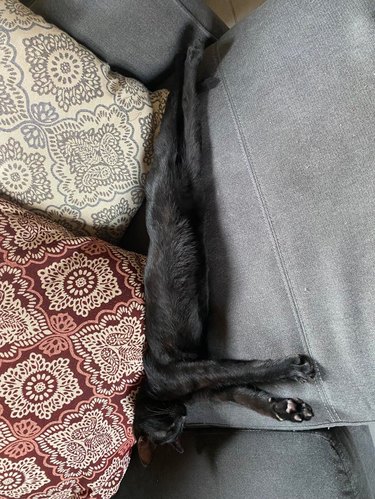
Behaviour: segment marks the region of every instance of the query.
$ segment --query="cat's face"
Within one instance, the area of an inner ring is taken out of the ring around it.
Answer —
[[[137,444],[139,457],[142,463],[146,466],[151,462],[156,446],[170,444],[178,453],[183,451],[179,438],[183,431],[186,417],[186,406],[181,402],[162,402],[151,400],[137,407],[134,422],[134,432],[137,439]]]

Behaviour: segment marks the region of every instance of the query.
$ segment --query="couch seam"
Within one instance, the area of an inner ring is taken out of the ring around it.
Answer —
[[[191,20],[195,21],[195,23],[198,27],[202,31],[207,35],[209,35],[215,39],[216,41],[219,38],[215,35],[205,27],[199,19],[179,0],[173,0],[185,13]]]
[[[289,300],[298,329],[302,335],[307,351],[312,358],[311,347],[295,294],[292,285],[291,280],[287,271],[284,259],[282,255],[281,248],[264,194],[261,188],[260,183],[251,160],[249,150],[242,131],[242,125],[230,94],[227,84],[224,72],[220,66],[221,56],[219,49],[219,44],[217,43],[215,49],[215,53],[218,71],[220,76],[235,125],[238,137],[240,141],[248,166],[248,171],[252,179],[256,194],[261,207],[264,218],[269,230],[271,242]],[[327,413],[333,423],[336,417],[340,422],[340,418],[330,402],[327,394],[324,388],[321,373],[318,365],[314,361],[317,375],[314,382]]]
[[[186,428],[216,427],[221,428],[228,428],[236,430],[253,431],[285,431],[283,432],[291,431],[295,432],[306,431],[315,431],[333,428],[342,428],[347,426],[351,426],[355,427],[359,426],[368,425],[375,422],[374,420],[352,421],[340,420],[340,423],[334,422],[328,420],[318,424],[305,422],[297,429],[289,424],[288,426],[282,425],[275,426],[273,425],[264,427],[260,426],[250,427],[234,426],[230,423],[207,423],[187,422]]]

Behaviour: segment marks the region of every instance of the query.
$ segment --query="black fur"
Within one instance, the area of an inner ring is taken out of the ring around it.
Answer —
[[[312,409],[300,400],[277,398],[255,387],[257,383],[271,382],[286,379],[308,380],[315,375],[311,360],[306,356],[297,356],[276,360],[254,360],[250,361],[232,360],[207,360],[205,333],[208,310],[208,287],[201,215],[204,209],[204,192],[201,176],[201,164],[200,125],[198,119],[198,99],[196,91],[197,69],[202,53],[202,46],[196,45],[189,48],[185,61],[182,91],[178,88],[171,94],[156,145],[154,162],[146,183],[146,221],[150,244],[145,274],[146,328],[148,347],[144,357],[146,377],[137,396],[134,428],[143,462],[149,463],[155,445],[170,443],[181,452],[178,437],[183,429],[186,413],[185,402],[197,395],[236,402],[275,418],[299,422],[313,417]]]

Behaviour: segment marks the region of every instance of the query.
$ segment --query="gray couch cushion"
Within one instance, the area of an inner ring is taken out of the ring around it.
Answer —
[[[207,73],[216,73],[222,83],[208,95],[206,134],[206,164],[212,167],[213,181],[209,198],[208,251],[213,322],[210,334],[212,356],[224,358],[266,358],[306,352],[316,359],[320,366],[316,382],[308,386],[282,385],[273,390],[288,395],[295,394],[311,403],[316,414],[307,427],[375,420],[375,230],[375,159],[375,37],[374,2],[369,0],[342,0],[334,2],[303,0],[269,0],[247,19],[225,34],[207,53],[206,64]],[[234,405],[205,404],[192,413],[191,421],[242,427],[290,428],[290,424],[280,424]]]
[[[333,430],[301,432],[205,430],[187,432],[183,439],[185,453],[179,456],[169,447],[159,448],[153,462],[147,470],[141,466],[135,452],[116,499],[128,498],[139,499],[238,499],[242,498],[261,499],[313,499],[338,499],[345,498],[368,499],[375,497],[375,454],[368,428],[360,427],[351,430],[339,428]]]
[[[64,29],[95,52],[108,63],[134,75],[145,83],[150,84],[166,70],[172,62],[182,40],[192,39],[193,33],[201,38],[213,40],[218,38],[228,29],[201,0],[196,0],[78,0],[35,0],[32,4],[32,9]],[[191,32],[187,37],[187,31]]]

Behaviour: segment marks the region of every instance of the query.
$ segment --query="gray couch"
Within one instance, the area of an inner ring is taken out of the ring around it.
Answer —
[[[318,497],[322,499],[375,497],[375,453],[367,423],[375,420],[375,335],[374,330],[375,264],[375,167],[375,36],[374,5],[372,0],[270,0],[230,31],[198,0],[34,0],[31,7],[66,30],[119,70],[134,75],[154,89],[162,84],[177,49],[195,34],[208,39],[201,77],[215,74],[221,81],[202,103],[204,118],[204,146],[208,191],[207,236],[212,317],[209,338],[210,355],[217,358],[266,358],[306,352],[317,360],[318,374],[315,382],[307,385],[286,384],[271,388],[277,393],[302,397],[314,407],[315,419],[298,426],[265,418],[234,404],[201,403],[189,408],[189,427],[184,437],[186,452],[180,457],[167,448],[160,448],[151,467],[143,470],[134,456],[117,497],[137,499],[243,498],[262,499]],[[124,237],[125,248],[147,252],[142,209]]]

